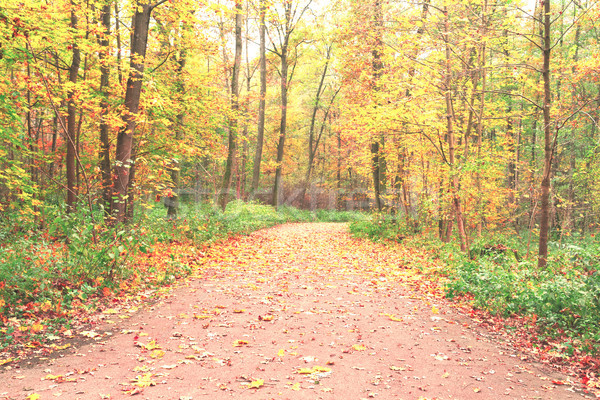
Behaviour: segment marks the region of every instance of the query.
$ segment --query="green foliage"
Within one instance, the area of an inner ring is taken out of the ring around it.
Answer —
[[[399,242],[407,237],[415,234],[418,230],[411,224],[407,224],[405,219],[399,218],[384,214],[374,214],[368,219],[362,219],[356,220],[350,224],[350,231],[355,237],[367,238],[373,241],[389,240]]]

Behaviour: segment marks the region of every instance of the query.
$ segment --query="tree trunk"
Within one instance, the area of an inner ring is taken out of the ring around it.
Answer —
[[[265,123],[266,99],[266,92],[267,88],[266,81],[266,27],[265,23],[266,9],[266,0],[261,0],[260,3],[260,96],[259,105],[258,126],[256,150],[254,158],[252,184],[250,197],[254,199],[254,197],[259,185],[260,175],[260,168],[262,157]]]
[[[99,53],[100,68],[101,72],[100,83],[100,90],[102,98],[101,102],[100,143],[100,150],[99,155],[102,184],[102,202],[106,214],[109,215],[111,208],[112,193],[111,186],[112,182],[111,175],[110,154],[109,125],[107,121],[109,110],[109,105],[108,101],[109,95],[109,86],[110,68],[108,58],[110,53],[109,42],[111,15],[110,1],[106,1],[105,5],[102,7],[101,16],[102,25],[104,32],[99,35],[99,41],[102,48]]]
[[[167,219],[176,219],[177,217],[179,206],[179,199],[180,171],[180,163],[178,159],[173,158],[170,170],[170,174],[173,187],[173,192],[169,197],[169,201],[167,205]],[[180,56],[177,62],[177,70],[176,74],[177,80],[176,88],[180,96],[183,96],[185,89],[184,79],[183,74],[187,59],[187,53],[185,49],[180,51]],[[175,127],[175,140],[178,142],[183,139],[183,131],[185,115],[183,111],[177,115]]]
[[[239,81],[242,52],[242,27],[243,23],[242,18],[242,0],[236,0],[235,7],[236,11],[235,42],[235,57],[231,81],[231,103],[232,115],[229,119],[228,156],[224,173],[219,203],[224,211],[229,200],[229,193],[231,186],[233,172],[235,168],[237,145],[237,138],[239,123]]]
[[[380,0],[375,0],[374,5],[374,10],[373,19],[375,40],[372,52],[373,62],[372,60],[373,80],[373,89],[376,94],[379,90],[379,82],[383,66],[381,50],[383,46],[382,35],[383,22],[382,5]],[[371,157],[373,182],[374,186],[375,206],[379,212],[383,210],[383,201],[381,197],[381,172],[382,161],[380,151],[379,132],[377,132],[375,138],[371,144]]]
[[[445,31],[444,35],[445,49],[445,59],[446,65],[444,89],[445,90],[447,129],[447,137],[449,149],[450,178],[449,180],[453,206],[456,217],[458,230],[461,242],[461,251],[468,252],[468,243],[463,216],[461,208],[461,200],[458,192],[459,190],[460,182],[457,169],[455,156],[456,140],[453,125],[453,116],[451,90],[451,70],[450,57],[451,53],[449,39],[449,17],[447,9],[444,7],[445,19]]]
[[[148,3],[142,3],[138,2],[133,20],[134,27],[131,42],[130,70],[127,82],[123,120],[124,126],[119,130],[117,138],[115,163],[113,179],[113,203],[111,209],[111,215],[118,224],[126,221],[126,207],[131,177],[130,173],[133,166],[132,154],[134,139],[134,135],[137,123],[143,79],[145,58],[151,13],[154,8]]]
[[[319,109],[321,96],[323,91],[324,84],[329,65],[331,54],[331,46],[327,47],[326,61],[319,83],[312,112],[309,130],[308,147],[308,161],[307,170],[305,176],[305,180],[307,187],[310,185],[310,180],[314,159],[318,145],[318,141],[315,146],[315,129],[316,117]]]
[[[542,74],[544,90],[543,112],[544,130],[544,170],[541,184],[540,227],[540,231],[538,251],[538,269],[545,269],[547,265],[549,225],[549,215],[550,207],[549,200],[551,183],[550,183],[552,167],[552,155],[553,151],[551,131],[551,117],[550,113],[551,101],[551,87],[550,68],[551,46],[550,30],[551,26],[550,5],[550,0],[544,0],[544,9],[543,28],[544,32],[543,51],[543,63]]]
[[[77,199],[76,174],[76,165],[77,149],[76,145],[77,125],[76,117],[77,115],[77,107],[75,101],[75,86],[77,82],[81,59],[80,52],[76,38],[72,44],[72,62],[69,69],[69,81],[73,87],[68,91],[66,145],[67,144],[66,164],[67,186],[67,203],[68,211],[73,212],[75,209]],[[78,20],[74,10],[72,8],[70,19],[70,26],[73,30],[77,29]],[[74,7],[73,1],[70,6]]]
[[[275,178],[272,197],[272,205],[278,208],[280,200],[280,194],[282,183],[282,166],[285,144],[287,121],[287,114],[289,82],[288,79],[289,66],[288,53],[289,40],[291,35],[292,5],[291,1],[284,4],[285,10],[285,30],[283,34],[283,40],[281,44],[281,53],[279,54],[281,62],[281,109],[280,132],[277,151]]]
[[[277,150],[277,157],[276,161],[277,165],[275,175],[275,181],[273,190],[272,201],[273,205],[277,208],[279,206],[281,185],[282,169],[282,163],[283,159],[286,133],[287,121],[288,89],[288,73],[289,67],[288,62],[287,43],[285,43],[282,49],[281,58],[281,111],[280,132]]]

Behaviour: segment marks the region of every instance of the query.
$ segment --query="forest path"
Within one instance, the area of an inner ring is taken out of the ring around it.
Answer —
[[[401,266],[404,249],[400,246],[384,246],[349,237],[346,224],[290,224],[260,231],[245,237],[235,238],[210,248],[194,276],[174,289],[157,304],[132,314],[125,309],[115,309],[106,318],[114,320],[95,330],[95,341],[33,367],[0,372],[0,399],[118,399],[131,397],[150,399],[406,399],[559,399],[582,398],[582,393],[565,383],[568,378],[525,361],[511,348],[488,339],[489,335],[472,320],[460,314],[414,271]]]

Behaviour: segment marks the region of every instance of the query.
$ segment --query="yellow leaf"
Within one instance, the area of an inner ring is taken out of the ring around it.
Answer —
[[[439,311],[437,307],[435,306],[433,306],[432,309],[432,313],[437,314],[439,314]]]
[[[8,358],[10,359],[6,359],[0,360],[0,366],[7,364],[13,361],[13,358]]]
[[[26,399],[29,400],[36,400],[40,399],[40,395],[35,393],[28,395]]]
[[[247,310],[243,309],[237,309],[232,311],[234,312],[232,313],[243,313]]]
[[[299,391],[300,389],[300,383],[296,383],[292,385],[291,389],[295,391]]]
[[[477,387],[476,387],[472,390],[476,393],[482,392],[481,391],[481,389]]]
[[[360,345],[356,344],[354,346],[353,344],[353,349],[357,351],[362,351],[366,350],[366,347],[364,345]]]
[[[442,378],[447,378],[451,375],[447,372],[445,372],[442,376]]]
[[[35,334],[40,332],[44,330],[45,328],[45,326],[41,324],[37,323],[36,323],[31,326],[31,332]]]
[[[284,349],[280,349],[278,352],[278,357],[282,358],[283,357],[285,356],[285,351]]]
[[[55,380],[59,379],[63,377],[62,375],[55,375],[49,374],[47,375],[40,380]]]
[[[161,350],[153,350],[151,354],[151,358],[162,358],[165,354],[165,352]]]
[[[108,309],[103,311],[104,314],[118,314],[118,311],[115,309]]]
[[[240,347],[248,344],[248,342],[244,340],[236,340],[233,344],[234,347]]]
[[[312,374],[314,372],[312,368],[302,368],[297,371],[298,374]]]
[[[257,389],[263,386],[264,385],[264,381],[263,379],[259,379],[254,381],[252,381],[249,385],[248,383],[248,388],[251,389]]]
[[[145,373],[144,375],[138,376],[134,379],[132,380],[133,384],[139,387],[144,387],[155,386],[156,384],[152,379],[153,374],[151,373]]]
[[[140,345],[147,350],[151,350],[160,349],[161,347],[161,346],[157,344],[155,340],[152,340],[152,341],[148,343],[145,345]]]
[[[311,368],[301,368],[295,372],[299,374],[312,374],[318,372],[330,372],[331,370],[330,368],[319,366],[314,366]]]
[[[402,367],[390,366],[390,369],[394,371],[403,371],[407,369],[403,367]]]

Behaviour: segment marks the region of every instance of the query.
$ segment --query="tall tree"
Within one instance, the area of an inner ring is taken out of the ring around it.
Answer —
[[[104,31],[98,35],[101,48],[99,52],[99,57],[101,73],[100,82],[101,101],[100,142],[100,150],[99,154],[102,185],[102,201],[106,213],[110,213],[112,194],[111,186],[112,182],[111,177],[109,125],[108,121],[109,105],[110,63],[109,65],[110,45],[109,39],[111,28],[111,6],[112,0],[106,0],[101,10],[101,24]]]
[[[383,67],[382,55],[383,45],[383,41],[382,37],[383,31],[383,17],[382,4],[381,0],[374,0],[373,22],[373,27],[374,41],[372,51],[372,56],[373,88],[376,97],[380,89],[380,80]],[[384,205],[382,197],[382,184],[384,172],[382,167],[383,159],[381,152],[381,148],[382,132],[375,132],[375,136],[371,142],[371,164],[374,189],[375,205],[378,211],[382,211]]]
[[[137,0],[133,20],[133,30],[131,38],[130,61],[130,67],[125,96],[125,110],[123,114],[123,126],[119,131],[117,137],[115,163],[113,179],[113,201],[111,207],[111,217],[118,223],[125,222],[127,218],[126,211],[126,205],[133,200],[131,190],[135,165],[133,161],[134,136],[139,112],[140,100],[142,90],[150,22],[152,11],[167,0],[161,0],[154,5],[144,0]]]
[[[544,163],[542,181],[541,180],[540,230],[538,250],[538,268],[545,269],[547,264],[548,250],[548,243],[550,204],[549,200],[551,180],[553,151],[554,149],[552,138],[551,113],[552,99],[551,86],[550,63],[552,47],[551,44],[551,17],[550,0],[543,0],[543,63],[542,68],[543,90],[544,153]]]
[[[69,81],[71,84],[68,94],[67,111],[67,123],[66,140],[67,144],[66,165],[67,187],[67,205],[69,211],[74,211],[77,199],[76,174],[77,142],[77,107],[75,95],[81,59],[81,53],[76,36],[71,44],[72,50],[72,61],[69,68]],[[75,32],[77,31],[78,20],[75,8],[75,3],[71,0],[70,28]]]
[[[266,54],[266,0],[260,0],[259,6],[260,22],[259,30],[260,42],[260,96],[259,101],[258,126],[256,148],[254,159],[251,192],[250,197],[253,198],[258,188],[260,179],[260,170],[262,158],[265,124],[266,101],[267,81]]]
[[[286,131],[287,127],[288,97],[289,86],[293,76],[293,71],[289,71],[290,65],[289,54],[291,37],[303,15],[311,4],[312,0],[309,0],[303,8],[299,10],[299,5],[294,6],[294,0],[283,0],[283,20],[275,26],[278,34],[279,43],[273,43],[273,51],[280,59],[281,114],[277,152],[275,178],[272,197],[272,202],[275,207],[279,207],[280,197],[280,192],[282,188],[282,165],[285,147]],[[296,46],[300,45],[297,42]]]
[[[235,54],[234,63],[232,71],[230,92],[231,114],[229,117],[228,142],[228,153],[219,200],[220,206],[224,210],[230,197],[229,193],[236,161],[237,139],[239,124],[239,79],[241,66],[242,52],[242,27],[243,23],[242,14],[242,0],[236,0],[235,5]]]

